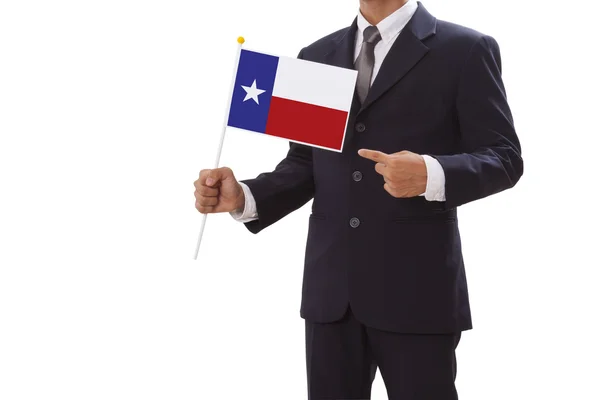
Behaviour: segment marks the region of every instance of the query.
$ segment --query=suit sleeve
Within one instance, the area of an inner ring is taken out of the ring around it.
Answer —
[[[518,182],[523,172],[523,165],[520,142],[516,134],[512,117],[501,76],[501,63],[499,47],[496,41],[491,36],[484,36],[474,44],[466,61],[460,78],[456,102],[457,111],[460,128],[460,154],[432,156],[438,160],[444,171],[445,179],[446,207],[451,208],[491,195],[512,187]]]
[[[289,150],[286,156],[276,167],[272,172],[262,173],[254,179],[242,180],[249,188],[255,200],[258,219],[244,224],[253,233],[257,233],[301,207],[313,198],[315,190],[314,186],[312,156],[312,147],[290,142]],[[303,51],[301,51],[297,58],[303,58]]]

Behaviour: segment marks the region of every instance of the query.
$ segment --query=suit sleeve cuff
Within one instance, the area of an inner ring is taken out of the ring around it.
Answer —
[[[427,177],[426,190],[423,195],[427,201],[437,201],[441,202],[446,201],[445,192],[445,173],[440,163],[434,158],[428,155],[423,155],[427,171]]]

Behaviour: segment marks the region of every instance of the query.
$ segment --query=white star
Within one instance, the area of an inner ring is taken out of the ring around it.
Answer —
[[[242,88],[246,91],[246,95],[243,101],[244,102],[250,99],[254,100],[259,105],[259,101],[258,96],[266,91],[264,90],[258,89],[256,85],[256,81],[255,79],[251,87],[243,86],[242,84]]]

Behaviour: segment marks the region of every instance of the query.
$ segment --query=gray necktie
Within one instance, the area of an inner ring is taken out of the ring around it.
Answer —
[[[368,26],[363,33],[363,41],[359,55],[355,62],[355,67],[358,72],[357,85],[357,91],[361,104],[364,103],[371,85],[371,82],[374,65],[374,49],[377,43],[381,40],[381,36],[376,26]]]

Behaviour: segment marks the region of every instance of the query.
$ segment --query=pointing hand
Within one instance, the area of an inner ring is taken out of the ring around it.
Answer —
[[[403,151],[396,153],[388,154],[378,151],[365,149],[361,149],[358,153],[363,157],[376,162],[375,169],[384,178],[384,189],[391,195],[396,198],[407,198],[419,196],[425,192],[427,181],[427,170],[425,162],[421,155],[407,151]]]

